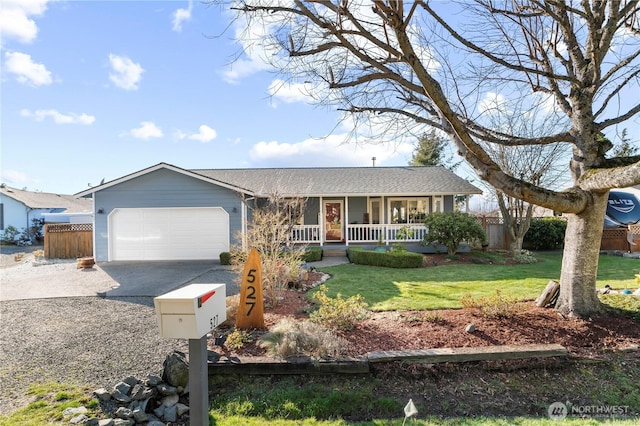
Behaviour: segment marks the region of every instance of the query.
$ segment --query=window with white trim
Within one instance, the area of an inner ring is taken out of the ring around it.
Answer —
[[[389,216],[392,223],[412,223],[419,224],[423,222],[425,217],[430,211],[430,197],[424,198],[389,198]]]

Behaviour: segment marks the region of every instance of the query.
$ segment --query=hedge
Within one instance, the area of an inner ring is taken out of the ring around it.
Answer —
[[[220,264],[223,265],[230,265],[231,257],[231,253],[227,252],[221,252],[219,256],[220,258]]]
[[[417,253],[405,251],[398,251],[378,252],[356,247],[350,247],[348,250],[348,257],[352,263],[357,264],[395,268],[420,268],[423,264],[423,255]]]
[[[547,217],[532,220],[528,231],[524,238],[523,243],[534,250],[553,250],[562,249],[564,245],[564,240],[567,223],[566,220],[552,217]]]
[[[310,247],[308,248],[307,248],[302,256],[302,260],[306,262],[313,262],[322,260],[322,248],[318,247]]]

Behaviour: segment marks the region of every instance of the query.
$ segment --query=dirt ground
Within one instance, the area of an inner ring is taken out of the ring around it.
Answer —
[[[474,310],[466,309],[427,311],[375,312],[366,320],[360,323],[352,330],[340,334],[347,341],[346,356],[360,357],[371,351],[503,345],[546,344],[556,343],[564,346],[573,354],[581,356],[591,356],[605,350],[637,348],[640,344],[640,326],[632,319],[618,315],[603,316],[590,321],[564,318],[552,309],[536,307],[533,302],[523,302],[518,313],[510,317],[497,319],[486,318]],[[277,307],[265,309],[265,322],[268,329],[282,318],[292,316],[301,320],[307,318],[310,305],[304,292],[294,291],[283,291]],[[249,344],[233,352],[237,357],[266,356],[265,350],[253,344]],[[464,330],[468,324],[473,324],[477,330],[471,334]],[[264,333],[255,331],[254,338]]]

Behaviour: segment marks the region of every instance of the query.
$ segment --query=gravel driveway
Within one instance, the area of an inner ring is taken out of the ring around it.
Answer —
[[[24,262],[16,262],[3,246],[0,295],[12,287],[52,287],[52,283],[71,286],[63,292],[71,297],[51,297],[0,301],[0,414],[5,415],[29,402],[24,392],[31,384],[55,381],[86,386],[90,388],[111,387],[128,375],[143,377],[150,373],[160,374],[165,357],[175,349],[188,352],[188,341],[183,339],[161,340],[156,319],[152,296],[135,296],[118,297],[109,295],[114,288],[113,277],[97,266],[93,272],[77,270],[74,262],[64,261],[33,267],[33,254],[26,253]],[[202,273],[188,282],[227,282],[227,295],[238,293],[238,289],[231,272],[218,266]],[[71,291],[80,281],[89,295],[80,298]],[[95,296],[102,291],[104,297]]]

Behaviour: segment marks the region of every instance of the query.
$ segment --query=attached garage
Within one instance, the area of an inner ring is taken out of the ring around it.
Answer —
[[[222,207],[174,207],[170,208],[117,208],[112,210],[108,217],[109,247],[109,261],[154,260],[180,260],[217,259],[221,252],[229,251],[230,237],[229,215]]]

